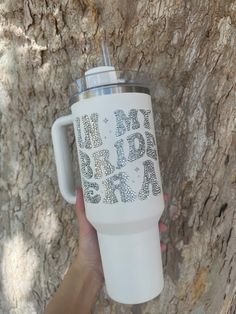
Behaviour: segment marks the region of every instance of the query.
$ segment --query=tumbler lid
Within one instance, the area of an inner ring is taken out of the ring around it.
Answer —
[[[118,81],[115,69],[113,66],[100,66],[91,69],[85,72],[85,79],[87,87],[87,89],[96,87],[101,86],[107,85],[114,84],[118,83]]]
[[[97,94],[101,95],[115,92],[114,89],[107,90],[109,86],[113,87],[117,85],[120,86],[126,86],[126,92],[127,90],[127,85],[130,91],[130,86],[135,87],[140,91],[140,87],[146,90],[144,91],[149,94],[150,77],[147,73],[134,71],[119,71],[115,69],[111,62],[108,46],[104,40],[102,40],[101,45],[103,64],[103,66],[95,67],[86,71],[84,76],[74,81],[69,87],[69,92],[70,104],[77,102],[81,98],[89,98],[84,95],[80,95],[87,91],[90,91],[94,89],[101,89]],[[103,94],[102,88],[107,89]],[[90,92],[89,96],[96,94]],[[135,91],[134,87],[132,90]],[[118,90],[121,91],[121,89]]]
[[[78,101],[79,99],[92,97],[96,95],[112,94],[117,92],[117,90],[120,92],[126,92],[130,91],[135,92],[144,92],[150,94],[149,88],[150,82],[150,74],[142,72],[132,71],[117,71],[112,65],[110,56],[108,46],[105,41],[101,41],[101,45],[103,64],[103,66],[96,67],[86,71],[84,76],[79,79],[75,80],[69,87],[69,91],[70,105]],[[114,89],[114,86],[118,86],[118,89]]]
[[[69,92],[70,104],[77,102],[79,98],[87,98],[83,96],[87,92],[93,91],[97,89],[100,89],[117,86],[121,87],[124,86],[142,88],[146,89],[148,94],[150,94],[149,88],[151,79],[147,73],[127,70],[122,71],[116,70],[111,66],[102,66],[93,68],[85,72],[85,75],[81,78],[74,81],[69,87]]]
[[[163,288],[164,284],[159,235],[158,227],[157,227],[137,233],[121,234],[108,234],[98,233],[98,237],[106,286],[108,295],[113,299],[118,302],[126,304],[136,304],[148,301],[159,295]]]

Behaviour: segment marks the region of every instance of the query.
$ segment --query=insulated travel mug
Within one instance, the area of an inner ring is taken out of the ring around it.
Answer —
[[[83,193],[85,202],[86,216],[97,232],[107,291],[111,298],[121,303],[134,304],[145,302],[159,295],[164,285],[158,224],[164,205],[155,134],[150,92],[144,77],[141,73],[129,71],[117,71],[111,66],[102,66],[87,71],[82,79],[75,81],[70,87],[70,96],[71,114],[59,118],[53,123],[52,134],[59,186],[62,195],[67,202],[74,204],[76,200],[69,146],[67,140],[66,127],[73,124],[77,147]]]

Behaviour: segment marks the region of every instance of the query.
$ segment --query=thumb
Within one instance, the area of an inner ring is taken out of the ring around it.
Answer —
[[[78,188],[76,191],[76,212],[78,220],[78,221],[80,224],[80,220],[85,216],[85,208],[83,196],[82,188]]]
[[[88,232],[90,232],[93,227],[92,226],[87,219],[86,215],[85,214],[85,208],[83,194],[81,187],[76,191],[76,211],[79,227],[79,236],[83,236],[88,234]]]

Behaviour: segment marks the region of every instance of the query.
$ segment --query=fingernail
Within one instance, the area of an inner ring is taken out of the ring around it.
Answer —
[[[80,199],[82,195],[82,191],[81,188],[77,188],[76,191],[76,200],[79,200]]]
[[[166,251],[167,247],[167,245],[163,243],[161,243],[161,250],[162,252]]]
[[[159,227],[159,231],[162,232],[166,232],[168,229],[167,225],[161,222],[160,221]]]
[[[164,194],[164,200],[165,202],[169,200],[170,199],[170,195],[168,194]]]

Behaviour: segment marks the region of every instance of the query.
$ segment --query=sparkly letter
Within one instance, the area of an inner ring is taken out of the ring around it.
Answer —
[[[143,162],[144,168],[144,177],[141,190],[139,192],[139,199],[144,200],[149,196],[149,186],[151,183],[152,187],[152,193],[153,195],[157,195],[161,192],[160,188],[156,175],[153,161],[149,160],[147,160]]]
[[[115,193],[118,189],[120,195],[121,201],[124,202],[131,202],[135,200],[136,199],[136,195],[126,183],[128,179],[128,175],[123,172],[121,172],[117,174],[112,176],[113,177],[107,178],[104,182],[103,180],[105,195],[103,201],[105,203],[110,203],[108,204],[117,203],[118,201],[117,197]]]
[[[145,142],[143,136],[139,133],[137,132],[133,134],[128,136],[127,139],[129,146],[129,152],[128,161],[132,162],[133,161],[143,156],[145,152]],[[138,144],[138,147],[136,147],[136,144]]]
[[[123,139],[119,139],[121,140],[116,141],[114,145],[116,149],[117,157],[117,169],[119,169],[125,166],[126,164],[126,160],[127,162],[124,152],[123,142],[124,143]]]
[[[92,167],[91,169],[90,163],[90,159],[88,155],[80,150],[80,164],[81,172],[84,177],[88,179],[92,178],[93,174]]]
[[[82,118],[83,130],[85,141],[84,139],[84,143],[82,139],[81,128],[81,124],[80,119],[78,116],[75,121],[76,123],[76,127],[78,134],[78,139],[79,147],[89,149],[93,147],[98,147],[102,145],[102,141],[98,126],[98,113],[94,113],[89,116],[90,115],[83,115]]]
[[[144,118],[144,127],[148,129],[150,129],[150,127],[149,114],[152,112],[149,110],[140,109],[140,112],[143,114]]]
[[[156,160],[157,160],[157,152],[155,148],[155,141],[154,136],[150,133],[146,131],[145,133],[147,140],[147,156],[152,158]]]
[[[99,190],[99,185],[97,183],[89,182],[83,179],[83,186],[84,198],[86,202],[91,203],[99,203],[101,199],[101,196],[98,194],[94,195],[94,190],[97,191]]]
[[[76,117],[74,124],[75,122],[75,128],[77,131],[77,137],[78,143],[80,148],[84,148],[84,145],[82,140],[81,131],[80,118],[78,117]]]
[[[93,154],[95,166],[95,171],[94,175],[95,179],[103,178],[102,177],[104,173],[106,176],[109,175],[114,172],[115,168],[109,161],[109,150],[105,149],[102,150],[94,153]]]
[[[117,110],[115,111],[116,121],[116,135],[117,137],[123,135],[125,132],[130,130],[131,128],[131,123],[132,125],[132,129],[134,130],[139,128],[140,126],[140,124],[137,118],[137,116],[138,110],[134,109],[131,109],[127,117],[123,110]]]

